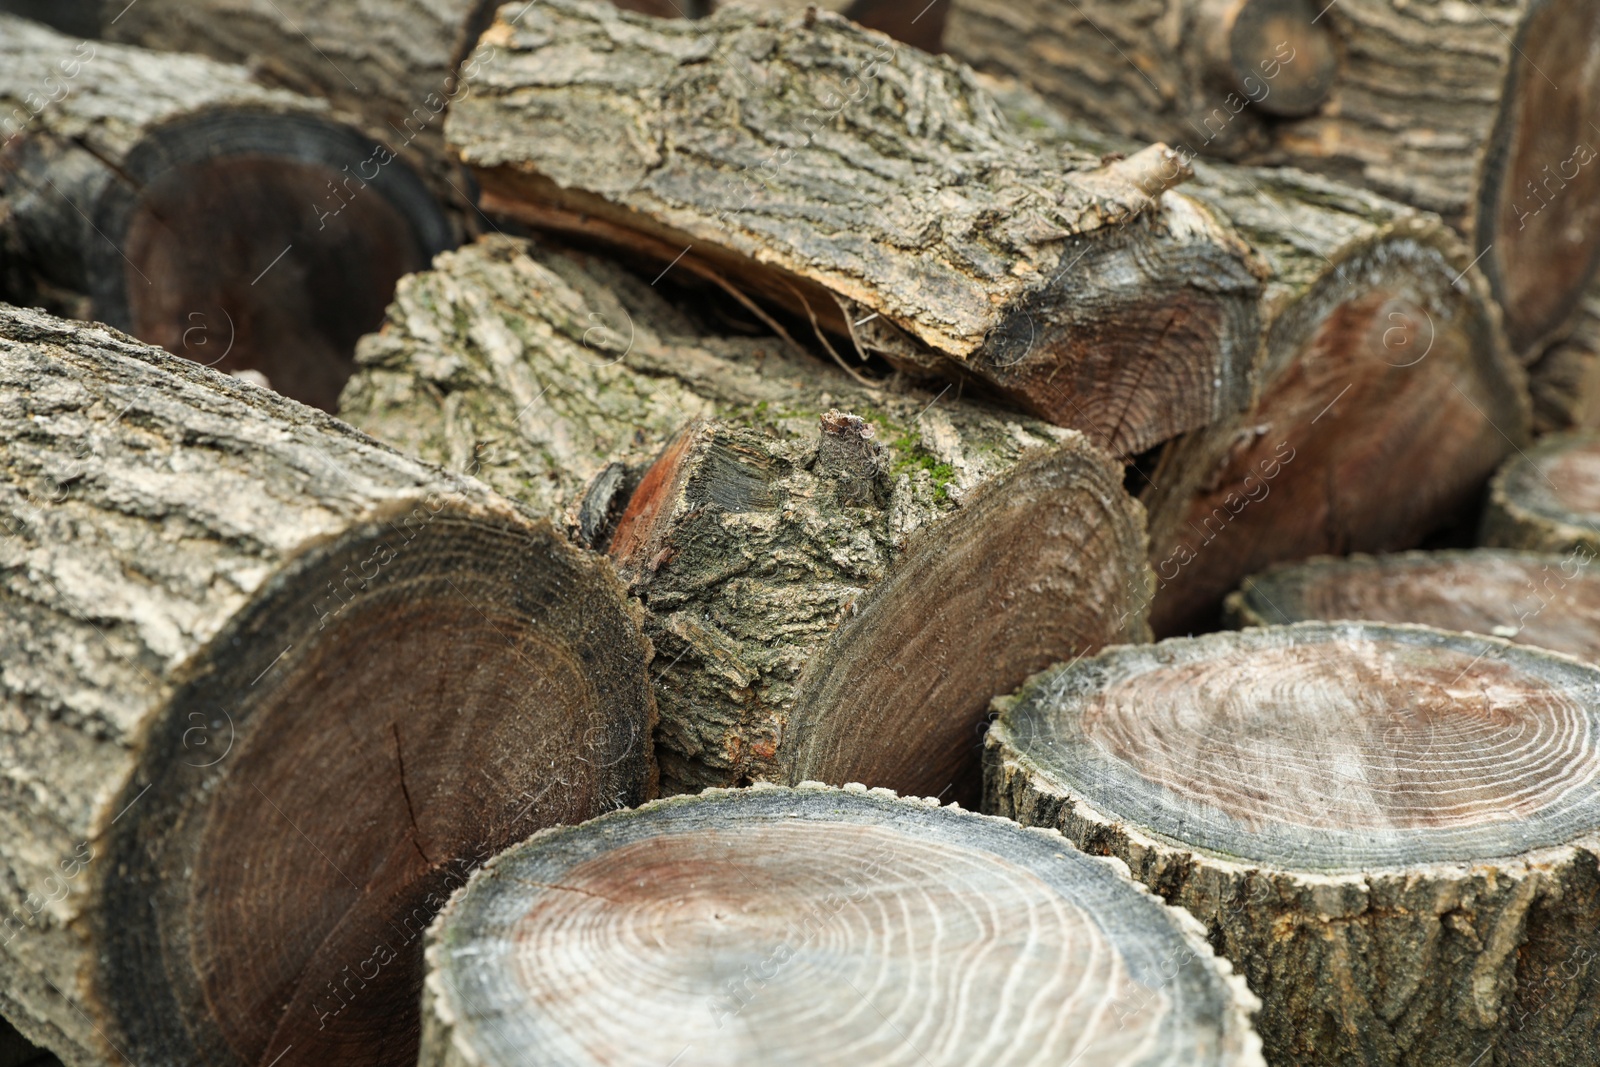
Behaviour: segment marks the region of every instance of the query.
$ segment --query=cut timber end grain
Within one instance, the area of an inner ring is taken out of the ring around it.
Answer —
[[[1510,348],[1527,362],[1570,327],[1600,256],[1600,139],[1591,123],[1600,97],[1600,4],[1592,0],[1516,0],[1464,9],[1456,0],[1357,0],[1245,3],[1244,25],[1261,11],[1252,71],[1218,79],[1215,40],[1233,40],[1242,23],[1228,19],[1241,5],[1220,0],[1132,3],[1122,0],[954,0],[943,41],[951,54],[987,72],[1014,76],[1108,132],[1166,142],[1188,154],[1297,166],[1353,182],[1444,216],[1465,235],[1505,314]],[[1299,11],[1282,21],[1266,13]]]
[[[1191,919],[1128,882],[1119,866],[1084,855],[1053,835],[878,790],[827,790],[812,784],[796,789],[713,790],[539,835],[496,858],[454,899],[429,933],[424,1067],[677,1063],[681,1067],[838,1064],[915,1065],[1260,1065],[1259,1043],[1247,1021],[1255,1002],[1202,941]]]
[[[123,1062],[185,1064],[414,1063],[422,928],[473,867],[530,831],[646,800],[654,790],[646,642],[610,568],[474,482],[396,454],[325,415],[98,327],[0,307],[0,662],[0,764],[16,786],[1,798],[0,1012],[72,1065]]]
[[[1001,707],[986,744],[986,811],[1061,830],[1086,850],[1122,857],[1139,879],[1193,913],[1265,1001],[1258,1025],[1274,1063],[1465,1066],[1479,1062],[1536,1062],[1556,1066],[1590,1064],[1600,1033],[1600,869],[1599,751],[1600,671],[1567,657],[1491,638],[1424,628],[1354,623],[1302,623],[1117,649],[1041,675]]]
[[[448,135],[483,185],[485,210],[651,257],[674,272],[742,290],[829,334],[847,352],[854,342],[915,373],[969,378],[1040,418],[1084,431],[1116,454],[1131,454],[1242,407],[1256,331],[1257,264],[1209,210],[1165,189],[1185,176],[1182,163],[1153,145],[1137,167],[1102,166],[1099,157],[1069,148],[1043,150],[1012,131],[968,71],[822,12],[812,20],[730,10],[698,22],[650,21],[582,0],[554,0],[487,32],[502,53],[480,90],[451,110]]]
[[[1250,407],[1170,444],[1134,487],[1150,512],[1151,558],[1158,584],[1151,620],[1158,637],[1210,626],[1221,599],[1245,576],[1273,563],[1323,553],[1406,548],[1476,504],[1482,483],[1512,447],[1526,440],[1528,417],[1524,375],[1504,347],[1496,311],[1483,283],[1469,274],[1470,253],[1437,217],[1298,171],[1197,163],[1186,193],[1229,220],[1268,267],[1256,368],[1257,394]],[[1017,126],[1046,145],[1071,137],[1109,152],[1127,143],[1092,133],[1016,84],[996,83],[996,97]]]
[[[0,19],[0,298],[107,322],[180,355],[225,371],[255,369],[284,394],[330,410],[349,371],[355,341],[379,322],[398,276],[422,267],[451,240],[442,213],[417,176],[378,143],[331,119],[323,103],[254,84],[245,68],[114,44],[76,40],[9,15]]]
[[[872,389],[772,338],[726,338],[697,328],[653,287],[610,264],[498,236],[438,258],[437,269],[402,280],[386,330],[365,340],[341,412],[351,422],[398,447],[472,474],[606,547],[646,607],[662,718],[659,755],[670,789],[736,784],[749,779],[859,781],[924,794],[976,800],[978,733],[990,700],[1048,664],[1114,643],[1145,640],[1149,580],[1141,511],[1122,489],[1122,469],[1077,433],[939,393]]]
[[[1579,433],[1546,437],[1538,445],[1508,460],[1492,479],[1480,536],[1484,545],[1560,553],[1581,549],[1590,554],[1600,553],[1600,435]]]
[[[1424,552],[1336,559],[1322,558],[1273,569],[1249,579],[1227,601],[1227,617],[1236,626],[1260,626],[1319,620],[1352,620],[1424,624],[1445,629],[1493,635],[1594,661],[1600,659],[1600,574],[1589,571],[1596,553],[1579,547],[1564,555],[1491,550]]]

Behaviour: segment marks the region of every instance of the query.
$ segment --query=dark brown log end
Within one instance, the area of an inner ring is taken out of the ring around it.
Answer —
[[[1316,560],[1272,570],[1249,579],[1229,600],[1229,617],[1236,625],[1271,625],[1304,621],[1345,619],[1418,624],[1491,635],[1592,660],[1600,659],[1600,574],[1589,570],[1596,554],[1581,547],[1564,555],[1478,550]]]
[[[842,14],[861,25],[887,34],[897,40],[927,52],[937,54],[943,52],[943,35],[951,0],[854,0]]]
[[[1551,0],[1533,5],[1518,34],[1485,167],[1477,208],[1476,250],[1505,312],[1506,331],[1513,351],[1531,360],[1573,319],[1600,256],[1600,137],[1591,121],[1600,107],[1600,57],[1590,45],[1600,34],[1600,7],[1582,0]]]
[[[212,645],[151,739],[109,843],[100,984],[138,1061],[246,1064],[414,1063],[422,932],[453,890],[483,861],[533,830],[645,800],[655,788],[648,741],[653,717],[643,646],[615,581],[544,526],[535,530],[454,511],[443,501],[379,523],[306,556]]]
[[[1001,492],[979,493],[933,533],[913,540],[891,577],[841,627],[800,681],[786,768],[788,780],[856,781],[972,803],[978,790],[977,751],[991,694],[1064,656],[1087,654],[1107,644],[1143,640],[1146,571],[1126,564],[1128,544],[1139,539],[1138,521],[1128,508],[1117,471],[1092,453],[1062,450],[1025,459]]]
[[[1338,56],[1330,20],[1325,18],[1324,5],[1310,0],[1242,0],[1234,11],[1227,35],[1227,52],[1232,83],[1264,113],[1286,117],[1305,116],[1317,110],[1330,95],[1338,72]]]
[[[429,936],[424,1067],[469,1061],[487,1067],[758,1063],[773,1067],[844,1063],[1104,1067],[1132,1061],[1157,1067],[1246,1067],[1260,1063],[1259,1044],[1245,1020],[1254,1000],[1215,959],[1188,918],[1127,882],[1118,867],[1072,849],[1058,836],[879,791],[811,786],[705,791],[537,837],[502,855],[453,902]]]
[[[175,353],[225,371],[256,370],[277,391],[330,411],[352,369],[357,339],[379,326],[398,277],[421,268],[451,243],[442,211],[416,175],[386,148],[345,127],[313,116],[224,111],[153,130],[120,167],[122,180],[112,183],[93,212],[98,229],[116,241],[92,248],[88,262],[95,316]]]
[[[1246,576],[1281,560],[1408,547],[1473,503],[1484,479],[1526,431],[1526,420],[1484,304],[1447,284],[1450,265],[1414,242],[1394,242],[1335,271],[1306,302],[1303,312],[1280,320],[1268,342],[1272,350],[1258,404],[1229,436],[1191,445],[1170,473],[1155,478],[1188,485],[1171,518],[1153,522],[1152,560],[1158,586],[1151,622],[1158,637],[1209,626],[1223,597]]]

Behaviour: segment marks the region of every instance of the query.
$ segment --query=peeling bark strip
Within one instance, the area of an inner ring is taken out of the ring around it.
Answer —
[[[1123,858],[1140,880],[1205,923],[1211,944],[1238,967],[1265,1002],[1257,1023],[1272,1063],[1459,1067],[1491,1063],[1591,1064],[1600,1038],[1600,801],[1591,785],[1600,767],[1595,737],[1600,671],[1570,658],[1492,638],[1412,626],[1304,623],[1123,648],[1045,673],[1005,701],[986,741],[985,810],[1061,831],[1087,851]]]
[[[1018,77],[1072,112],[1125,136],[1162,140],[1188,153],[1264,163],[1287,163],[1358,183],[1443,216],[1466,235],[1505,315],[1512,350],[1528,362],[1570,326],[1600,257],[1600,137],[1591,124],[1600,90],[1600,55],[1590,46],[1600,32],[1600,5],[1591,0],[1499,0],[1462,6],[1454,0],[1235,1],[1197,0],[954,0],[943,41],[952,54],[984,71]],[[1231,12],[1262,13],[1239,74],[1219,76],[1211,40],[1240,40]],[[1328,87],[1308,96],[1307,83]]]
[[[110,323],[188,358],[226,370],[258,370],[277,390],[329,409],[349,372],[354,341],[378,323],[397,276],[419,268],[451,241],[441,212],[416,175],[378,145],[330,118],[323,103],[255,85],[245,69],[201,59],[69,38],[15,17],[0,17],[0,298]]]
[[[1263,626],[1305,621],[1346,619],[1431,625],[1444,629],[1487,634],[1572,655],[1585,660],[1600,661],[1600,568],[1595,568],[1596,553],[1580,546],[1565,553],[1538,553],[1485,549],[1317,559],[1255,575],[1227,599],[1227,619],[1235,626]]]
[[[1273,563],[1326,553],[1406,548],[1476,503],[1482,483],[1513,446],[1525,442],[1528,418],[1524,376],[1506,350],[1486,287],[1468,272],[1471,255],[1437,217],[1296,171],[1198,163],[1186,193],[1232,223],[1270,270],[1261,309],[1262,335],[1254,374],[1258,392],[1249,409],[1171,443],[1136,488],[1150,514],[1151,564],[1158,579],[1151,620],[1158,637],[1210,626],[1222,598],[1244,577]],[[1075,138],[1108,153],[1128,145],[1090,132],[1015,83],[996,86],[996,96],[1012,121],[1044,144]]]
[[[917,373],[971,378],[1040,418],[1087,432],[1119,454],[1133,453],[1238,409],[1246,400],[1257,281],[1246,251],[1208,211],[1163,189],[1183,178],[1183,166],[1159,149],[1111,166],[1074,148],[1045,152],[1011,131],[968,71],[821,12],[813,19],[731,10],[699,22],[649,21],[581,0],[556,0],[492,27],[483,39],[501,51],[478,92],[452,110],[447,133],[484,188],[484,207],[533,224],[615,244],[787,309],[851,353],[856,345]]]
[[[712,790],[602,817],[584,826],[547,831],[496,857],[455,897],[429,933],[423,1067],[634,1064],[893,1065],[1142,1065],[1261,1065],[1260,1043],[1247,1020],[1257,1002],[1205,943],[1194,920],[1128,881],[1124,865],[1083,855],[1056,835],[855,784],[840,790],[809,783],[795,789]]]
[[[976,797],[976,736],[990,700],[1049,663],[1117,642],[1148,640],[1143,614],[1150,595],[1141,514],[1122,488],[1122,470],[1074,432],[937,393],[874,391],[772,339],[709,337],[663,300],[657,290],[612,266],[497,237],[439,257],[436,270],[402,280],[386,330],[364,341],[341,414],[391,444],[458,469],[475,463],[483,480],[608,548],[648,610],[661,722],[659,756],[670,788],[691,789],[758,779],[860,781],[924,793]]]
[[[1548,552],[1569,552],[1578,549],[1600,554],[1600,436],[1588,432],[1547,437],[1536,446],[1508,460],[1492,480],[1480,537],[1484,545]]]
[[[532,830],[648,799],[654,787],[646,645],[611,569],[477,483],[394,453],[327,416],[97,327],[0,306],[0,739],[0,1012],[73,1066],[114,1062],[239,1065],[415,1062],[422,928],[474,866]]]

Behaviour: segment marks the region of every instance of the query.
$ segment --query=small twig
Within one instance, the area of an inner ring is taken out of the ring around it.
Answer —
[[[780,276],[780,280],[795,296],[804,308],[817,337],[837,364],[851,377],[866,388],[877,390],[877,384],[861,375],[847,364],[827,339],[814,312],[802,294],[787,279]]]

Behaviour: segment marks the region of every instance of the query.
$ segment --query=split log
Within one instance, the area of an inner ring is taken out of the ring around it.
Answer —
[[[1505,316],[1511,349],[1529,361],[1570,327],[1600,257],[1600,142],[1590,122],[1600,90],[1600,58],[1590,46],[1600,33],[1600,5],[1588,0],[1514,0],[1464,9],[1451,0],[1419,0],[1399,6],[1390,0],[1103,0],[959,0],[950,14],[944,42],[953,55],[986,71],[1018,77],[1071,111],[1119,134],[1162,140],[1185,152],[1313,169],[1441,214],[1467,236]]]
[[[227,371],[256,370],[282,393],[330,409],[349,373],[355,340],[379,323],[397,277],[422,267],[452,241],[441,210],[416,175],[374,142],[330,118],[323,103],[254,84],[245,70],[204,59],[70,38],[12,16],[0,19],[0,268],[0,298],[109,323],[174,352]]]
[[[538,827],[577,821],[653,795],[648,648],[612,569],[477,483],[394,453],[325,415],[104,329],[0,306],[0,523],[0,779],[0,1013],[73,1066],[116,1062],[239,1065],[415,1062],[422,930],[471,868]]]
[[[1246,576],[1277,562],[1315,555],[1412,547],[1433,530],[1476,508],[1482,484],[1514,445],[1526,443],[1528,418],[1525,377],[1506,349],[1492,299],[1469,269],[1471,254],[1438,217],[1298,171],[1197,163],[1186,193],[1232,223],[1270,270],[1260,313],[1262,332],[1256,367],[1257,393],[1249,409],[1172,443],[1132,483],[1150,513],[1151,559],[1158,582],[1151,623],[1159,637],[1210,626],[1222,599]],[[1022,87],[996,84],[996,97],[1017,126],[1045,144],[1075,138],[1110,153],[1126,143],[1094,135]]]
[[[1249,394],[1247,367],[1255,336],[1256,264],[1211,213],[1168,190],[1186,171],[1159,145],[1112,163],[1078,150],[1044,151],[1011,130],[967,70],[864,30],[831,13],[794,17],[732,9],[695,22],[652,21],[582,0],[551,0],[484,35],[500,54],[477,92],[451,109],[447,135],[479,177],[486,211],[651,257],[681,277],[695,276],[786,309],[853,361],[873,351],[909,372],[971,380],[1040,418],[1097,435],[1117,454],[1131,454],[1239,409]]]
[[[1563,555],[1494,550],[1419,552],[1341,559],[1323,558],[1273,569],[1250,578],[1227,601],[1226,618],[1234,626],[1261,626],[1320,620],[1350,620],[1425,624],[1443,629],[1487,634],[1568,654],[1585,660],[1600,661],[1600,575],[1587,572],[1596,555],[1580,548]]]
[[[1580,433],[1547,437],[1535,447],[1508,460],[1493,478],[1482,524],[1481,538],[1483,545],[1562,553],[1581,549],[1592,554],[1600,552],[1600,436]]]
[[[1136,877],[1207,925],[1210,943],[1239,968],[1265,1003],[1257,1022],[1271,1063],[1459,1067],[1489,1063],[1590,1064],[1600,1036],[1600,797],[1596,792],[1599,670],[1569,657],[1500,640],[1415,626],[1302,623],[1117,649],[1040,675],[1014,698],[1003,700],[986,746],[986,811],[1061,830],[1087,851],[1124,858]]]
[[[636,1064],[893,1065],[1260,1065],[1260,1044],[1247,1019],[1257,1002],[1205,943],[1194,920],[1130,882],[1122,864],[1086,856],[1055,835],[862,786],[828,790],[811,783],[796,789],[713,790],[603,817],[585,826],[544,832],[493,859],[450,903],[428,934],[423,1067]]]
[[[990,699],[1050,663],[1112,643],[1147,640],[1148,577],[1141,512],[1122,488],[1122,469],[1077,433],[939,394],[868,388],[772,338],[718,338],[697,329],[652,287],[614,267],[497,236],[438,258],[436,270],[402,280],[386,330],[365,341],[340,414],[383,440],[460,470],[471,463],[491,486],[567,523],[582,540],[608,549],[648,611],[646,630],[658,653],[659,756],[667,789],[740,784],[755,779],[853,781],[951,797],[977,797],[977,737]]]

